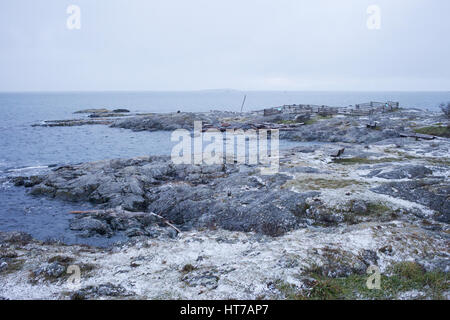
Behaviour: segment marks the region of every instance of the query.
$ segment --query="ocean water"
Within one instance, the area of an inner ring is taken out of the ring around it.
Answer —
[[[399,101],[401,106],[419,108],[425,110],[437,110],[441,102],[450,101],[450,92],[243,92],[231,90],[184,92],[109,92],[87,93],[0,93],[0,204],[0,230],[5,231],[17,230],[29,232],[35,237],[42,240],[49,238],[59,239],[69,243],[84,243],[96,245],[108,245],[121,238],[105,239],[100,238],[82,239],[68,229],[70,216],[67,212],[91,207],[87,204],[70,204],[57,201],[29,196],[23,188],[15,188],[5,181],[7,176],[36,174],[55,164],[70,164],[107,159],[133,157],[147,155],[169,155],[173,145],[170,141],[170,132],[138,132],[99,125],[75,127],[32,127],[32,125],[46,120],[70,119],[80,115],[73,114],[76,110],[91,108],[126,108],[134,112],[158,112],[223,110],[240,111],[244,95],[247,95],[244,111],[255,110],[287,104],[301,103],[340,106],[372,101]],[[280,147],[285,148],[295,145],[290,143],[281,141]]]

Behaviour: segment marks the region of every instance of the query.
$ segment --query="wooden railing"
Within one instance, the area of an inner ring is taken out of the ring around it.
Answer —
[[[268,109],[264,109],[264,116],[268,116],[273,115],[284,113],[316,113],[322,115],[327,115],[340,114],[362,116],[380,112],[388,112],[393,111],[399,108],[399,102],[387,101],[389,102],[372,102],[357,104],[355,106],[341,107],[334,107],[322,105],[305,105],[301,104],[297,105],[284,105],[280,107],[272,108]]]

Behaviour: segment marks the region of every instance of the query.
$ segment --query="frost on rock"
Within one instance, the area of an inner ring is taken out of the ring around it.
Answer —
[[[0,297],[11,299],[226,299],[347,298],[357,290],[356,298],[419,299],[448,299],[449,252],[448,241],[450,208],[449,161],[450,141],[445,137],[423,140],[409,138],[417,126],[429,126],[442,121],[442,116],[435,114],[424,115],[410,110],[400,110],[393,113],[371,115],[378,124],[376,129],[366,127],[367,118],[343,116],[313,120],[304,125],[287,126],[290,119],[277,118],[275,124],[290,129],[280,132],[281,139],[318,142],[281,151],[279,173],[269,176],[263,176],[257,166],[243,164],[203,165],[175,165],[166,157],[146,157],[102,161],[57,167],[42,176],[13,178],[11,182],[28,189],[31,195],[48,197],[76,203],[90,202],[98,209],[91,212],[79,212],[71,219],[70,230],[84,237],[111,237],[120,233],[128,238],[128,242],[105,249],[36,242],[24,233],[0,233]],[[176,115],[157,115],[129,118],[115,122],[112,126],[135,130],[157,130],[165,127],[190,129],[196,114],[181,113]],[[378,267],[385,281],[402,282],[403,288],[386,289],[378,295],[363,290],[368,267]],[[67,262],[52,259],[56,256],[73,256],[69,264],[82,266],[79,288],[68,285]],[[213,126],[222,126],[224,116],[232,118],[237,114],[212,112],[198,115]],[[264,120],[261,115],[244,114],[230,125],[245,129],[255,119]],[[406,267],[403,274],[393,271],[402,262]],[[346,150],[338,157],[335,150]]]

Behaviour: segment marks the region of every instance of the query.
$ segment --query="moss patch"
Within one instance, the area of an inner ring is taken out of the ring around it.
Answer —
[[[315,117],[314,119],[310,119],[304,122],[305,125],[311,125],[317,122],[318,121]]]
[[[186,274],[191,272],[195,270],[196,268],[191,264],[187,264],[182,268],[181,273]]]
[[[390,221],[398,218],[399,213],[387,205],[383,203],[373,203],[375,202],[366,203],[367,210],[363,211],[364,210],[354,210],[354,199],[350,203],[350,210],[348,218],[346,221],[350,223],[355,223],[369,220],[370,221]]]
[[[333,115],[324,115],[326,116],[322,115],[318,115],[317,118],[319,120],[323,120],[332,119],[333,117]]]
[[[276,122],[278,124],[298,124],[298,122],[294,120],[281,120]]]
[[[321,120],[325,120],[332,119],[333,117],[332,115],[326,116],[317,115],[317,116],[308,120],[303,123],[306,125],[311,125],[315,123],[316,123]]]
[[[344,158],[334,159],[333,162],[336,163],[344,165],[363,164],[376,164],[380,163],[391,162],[402,161],[402,159],[394,158],[390,158],[372,159],[356,157],[352,158]]]
[[[14,259],[12,260],[7,262],[8,264],[6,269],[1,272],[0,273],[1,274],[9,274],[14,273],[18,271],[22,270],[25,263],[25,260],[19,259]]]
[[[54,256],[47,261],[50,263],[57,262],[67,267],[70,264],[75,260],[71,257],[63,256]]]
[[[31,284],[36,284],[39,280],[43,280],[51,282],[67,281],[72,274],[67,273],[68,267],[72,264],[80,268],[81,277],[86,278],[90,277],[93,270],[97,268],[97,266],[93,264],[87,263],[76,263],[74,258],[63,256],[54,256],[48,260],[48,263],[57,263],[63,267],[64,271],[60,274],[56,275],[52,275],[44,271],[38,274],[35,273],[35,271],[30,271],[28,275],[28,279]]]
[[[401,151],[393,150],[390,148],[386,148],[383,152],[395,154],[402,158],[401,160],[415,160],[426,161],[432,164],[439,165],[443,165],[450,166],[450,160],[444,157],[440,158],[427,157],[421,156],[417,156],[411,155]]]
[[[328,189],[340,189],[348,187],[353,185],[358,186],[364,185],[366,183],[360,181],[352,180],[344,180],[346,179],[339,180],[325,179],[319,178],[317,179],[298,179],[289,181],[284,184],[283,188],[297,187],[301,189],[315,190]]]
[[[393,210],[389,207],[383,204],[379,203],[369,203],[367,206],[367,214],[370,215],[383,216],[387,214],[392,212]]]
[[[426,127],[415,129],[414,132],[421,134],[433,135],[436,136],[450,138],[450,127],[446,126],[429,126],[431,127]]]
[[[450,166],[450,160],[447,158],[426,158],[425,160],[433,164],[438,165]]]

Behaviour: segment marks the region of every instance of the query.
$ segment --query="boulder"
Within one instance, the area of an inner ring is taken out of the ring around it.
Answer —
[[[444,221],[448,221],[450,213],[450,200],[448,196],[450,193],[450,183],[444,180],[438,179],[421,179],[423,180],[418,180],[395,182],[385,183],[375,188],[371,189],[374,192],[389,195],[393,197],[421,204],[439,213],[436,217]]]
[[[115,285],[110,283],[106,283],[94,286],[89,286],[76,291],[71,294],[70,299],[74,300],[97,299],[103,297],[124,297],[129,296],[135,294],[128,291],[120,285]]]
[[[91,236],[97,234],[103,235],[107,235],[111,234],[111,230],[109,226],[103,221],[98,220],[90,217],[81,217],[83,218],[73,219],[70,223],[70,229],[77,231],[83,231],[87,236]]]
[[[64,274],[66,270],[66,268],[62,265],[57,262],[53,262],[51,263],[47,263],[43,265],[40,266],[40,267],[33,271],[34,277],[37,277],[42,276],[48,279],[49,278],[54,278],[52,279],[58,278]]]
[[[432,170],[422,165],[407,165],[405,166],[401,166],[389,171],[382,172],[380,173],[376,173],[374,176],[381,178],[388,179],[417,179],[424,178],[427,176],[432,175]]]
[[[29,234],[24,232],[5,232],[7,233],[0,232],[0,242],[15,244],[25,245],[31,242],[33,237]]]

